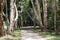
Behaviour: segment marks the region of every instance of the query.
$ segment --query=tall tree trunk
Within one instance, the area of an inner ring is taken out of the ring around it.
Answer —
[[[14,6],[14,0],[10,0],[10,24],[9,31],[10,33],[13,32],[14,28],[14,13],[15,15]]]
[[[4,36],[5,34],[5,32],[3,24],[3,15],[2,14],[4,6],[5,0],[0,0],[0,36]]]
[[[36,29],[36,21],[35,17],[36,19],[35,14],[33,20],[34,25],[34,29]]]
[[[23,27],[23,18],[21,14],[21,27]]]
[[[57,19],[56,21],[57,13],[57,5],[56,0],[52,0],[52,7],[54,14],[54,27],[56,34],[57,33],[59,32],[56,32],[57,31],[56,28],[56,23]],[[59,29],[58,28],[58,30],[59,30]]]
[[[41,14],[40,9],[39,0],[36,0],[37,9],[37,13],[38,15],[36,16],[39,16],[39,22],[41,27],[41,31],[45,30],[42,28],[45,26],[43,26]]]
[[[44,17],[44,31],[46,31],[47,27],[47,0],[42,0],[43,7]]]
[[[15,29],[17,29],[17,22],[18,16],[18,12],[16,4],[16,0],[15,1],[14,5],[16,13],[16,18],[14,19],[15,21]]]
[[[21,14],[21,27],[23,27],[23,18]]]
[[[44,27],[42,23],[42,21],[40,11],[40,6],[38,0],[36,0],[37,7],[37,11],[35,8],[32,0],[31,1],[33,9],[34,12],[36,17],[37,17],[37,19],[39,22],[41,27]]]
[[[6,1],[6,15],[5,15],[6,17],[7,29],[6,29],[8,32],[9,22],[7,10],[7,5],[8,7],[7,2],[7,0]]]

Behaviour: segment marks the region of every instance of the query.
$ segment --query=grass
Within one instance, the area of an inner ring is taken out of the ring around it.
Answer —
[[[12,33],[14,35],[12,36],[11,34],[12,37],[7,38],[9,37],[5,38],[0,39],[1,40],[21,40],[21,33],[20,32],[22,31],[18,30],[16,30]]]
[[[20,37],[21,35],[20,30],[16,30],[12,33],[17,37]]]
[[[60,40],[60,35],[57,35],[47,32],[48,33],[44,32],[39,32],[39,35],[49,40]]]
[[[55,35],[55,33],[47,32],[42,32],[38,30],[34,30],[34,32],[39,33],[39,35],[43,37],[44,38],[48,39],[49,40],[60,40],[60,35]]]

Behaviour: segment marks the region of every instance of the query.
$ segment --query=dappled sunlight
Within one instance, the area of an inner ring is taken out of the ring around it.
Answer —
[[[47,39],[53,39],[57,37],[49,36],[44,37]]]

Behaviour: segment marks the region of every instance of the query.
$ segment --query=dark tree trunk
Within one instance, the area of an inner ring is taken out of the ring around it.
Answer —
[[[1,2],[0,5],[0,36],[4,36],[5,34],[5,32],[3,24],[3,17],[2,13],[4,5],[3,3],[5,2]]]

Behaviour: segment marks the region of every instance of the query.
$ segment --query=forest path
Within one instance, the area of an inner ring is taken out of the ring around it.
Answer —
[[[21,40],[48,40],[44,38],[42,38],[42,37],[37,34],[39,33],[34,33],[33,31],[29,30],[21,30],[21,37],[22,35]]]

